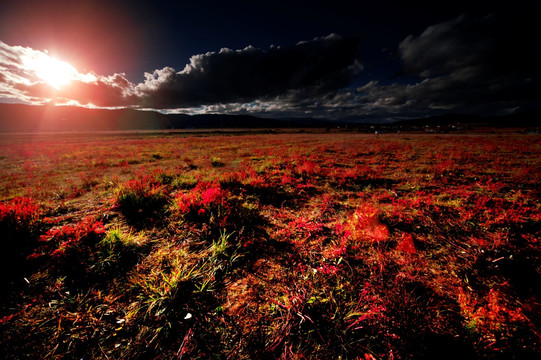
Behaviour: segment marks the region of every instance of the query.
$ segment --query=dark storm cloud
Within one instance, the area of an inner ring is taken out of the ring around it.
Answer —
[[[510,15],[506,18],[500,13],[499,15],[490,15],[480,18],[464,15],[450,21],[428,27],[422,34],[416,37],[410,35],[399,44],[399,52],[404,64],[404,72],[417,74],[422,77],[427,77],[448,74],[468,68],[484,75],[529,73],[539,70],[538,61],[540,56],[538,35],[534,26],[536,20],[526,14],[520,16]]]
[[[389,106],[434,109],[453,109],[457,111],[484,112],[491,111],[495,112],[530,106],[537,103],[540,99],[541,89],[540,56],[539,41],[533,27],[534,21],[531,16],[512,16],[504,17],[500,14],[477,18],[464,15],[450,21],[431,26],[418,36],[409,36],[400,43],[398,51],[404,66],[399,75],[412,75],[417,77],[418,82],[410,85],[393,85],[368,91],[369,99],[377,99]]]
[[[360,71],[361,67],[358,61],[358,51],[359,39],[342,39],[339,35],[332,34],[326,37],[306,42],[299,42],[296,46],[285,48],[271,46],[267,51],[250,46],[236,51],[228,49],[192,56],[190,63],[180,73],[169,67],[146,74],[146,81],[135,88],[145,101],[145,105],[165,108],[197,106],[207,104],[243,102],[274,97],[292,90],[299,90],[308,95],[324,94],[348,85],[352,77]]]
[[[534,12],[527,14],[497,13],[484,16],[465,15],[430,26],[419,33],[405,37],[397,44],[396,57],[402,68],[392,79],[378,78],[363,72],[358,58],[360,42],[359,38],[345,38],[332,34],[326,37],[300,42],[296,46],[261,49],[250,46],[240,50],[225,49],[192,56],[182,72],[168,66],[146,74],[144,83],[133,84],[122,74],[103,76],[94,73],[78,74],[68,85],[55,90],[23,65],[25,59],[32,56],[48,56],[39,50],[7,45],[0,41],[0,93],[8,100],[16,99],[31,103],[43,103],[50,100],[59,104],[74,103],[104,107],[127,106],[161,109],[192,114],[205,113],[253,114],[257,116],[276,117],[291,116],[370,120],[418,117],[447,112],[477,113],[484,115],[499,114],[538,107],[541,99],[541,53],[535,25]],[[368,68],[377,68],[377,64],[366,64]]]
[[[393,78],[393,82],[385,84],[385,79],[368,81],[354,89],[345,87],[316,92],[307,91],[303,88],[290,90],[271,98],[265,98],[249,104],[242,103],[205,107],[209,112],[250,113],[268,116],[301,116],[324,117],[339,119],[380,120],[392,121],[398,118],[417,117],[449,112],[474,113],[485,115],[496,115],[538,107],[541,99],[541,58],[537,34],[533,29],[533,21],[531,16],[516,17],[512,14],[500,14],[478,17],[465,15],[428,27],[421,34],[407,36],[398,45],[397,54],[402,63],[402,70]]]

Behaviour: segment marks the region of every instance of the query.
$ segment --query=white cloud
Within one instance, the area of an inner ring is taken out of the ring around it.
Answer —
[[[137,102],[134,85],[127,80],[124,74],[116,74],[109,76],[102,76],[95,73],[80,73],[72,65],[50,56],[46,50],[42,51],[20,46],[11,46],[0,41],[0,90],[4,99],[17,99],[22,102],[40,104],[50,101],[61,104],[77,104],[102,106],[131,105]]]

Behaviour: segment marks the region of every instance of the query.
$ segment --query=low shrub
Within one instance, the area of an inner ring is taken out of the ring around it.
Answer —
[[[92,216],[88,216],[78,223],[74,225],[67,225],[57,228],[51,229],[39,239],[44,244],[39,254],[33,254],[34,258],[42,257],[49,255],[52,262],[52,269],[54,273],[65,275],[71,280],[78,281],[89,276],[88,268],[95,263],[95,249],[101,238],[105,233],[105,229],[103,223],[97,220]]]
[[[42,221],[42,209],[33,199],[25,197],[17,197],[7,203],[0,204],[0,276],[1,283],[8,279],[12,279],[18,272],[24,268],[24,259],[30,253],[36,245],[38,236]]]
[[[264,236],[261,226],[265,221],[256,209],[239,196],[227,189],[217,182],[199,182],[193,189],[176,194],[172,208],[173,214],[181,219],[180,223],[189,232],[208,241],[212,241],[224,231],[234,233],[230,240],[231,243],[247,245],[255,243]]]
[[[131,180],[119,185],[116,190],[114,202],[120,209],[129,221],[138,221],[147,220],[151,222],[156,218],[162,216],[165,206],[169,201],[169,196],[166,187],[156,181],[155,177],[148,175]]]
[[[232,212],[232,207],[227,198],[232,194],[222,188],[219,183],[200,182],[191,191],[180,193],[175,196],[175,207],[178,212],[186,218],[197,221],[203,221],[211,225],[216,225],[219,227],[226,227],[228,219]]]
[[[33,199],[26,197],[16,197],[10,203],[0,204],[0,233],[2,233],[4,240],[12,240],[23,241],[35,234],[38,229],[41,222],[42,209],[40,207]]]

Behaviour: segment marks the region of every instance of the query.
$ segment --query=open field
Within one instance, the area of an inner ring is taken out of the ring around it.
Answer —
[[[0,358],[5,359],[227,359],[473,359],[537,359],[541,357],[541,255],[540,230],[541,138],[535,135],[494,134],[478,135],[370,135],[341,133],[297,134],[113,134],[0,135]]]

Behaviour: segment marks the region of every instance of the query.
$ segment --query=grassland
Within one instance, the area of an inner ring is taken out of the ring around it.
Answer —
[[[371,135],[340,133],[268,134],[110,134],[0,135],[0,357],[4,359],[277,359],[538,359],[541,355],[541,262],[539,185],[541,181],[541,138],[535,135]]]

